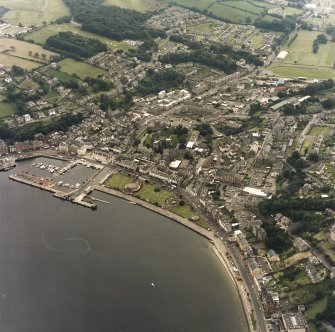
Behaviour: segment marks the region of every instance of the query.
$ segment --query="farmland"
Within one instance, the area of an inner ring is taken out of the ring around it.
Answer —
[[[49,37],[55,35],[60,32],[69,31],[75,33],[73,34],[78,34],[84,37],[97,39],[103,43],[107,44],[108,47],[112,50],[120,49],[125,50],[129,49],[131,46],[124,42],[115,41],[108,38],[90,33],[82,30],[76,26],[72,24],[55,24],[44,27],[25,36],[25,40],[31,40],[38,44],[43,45]]]
[[[4,14],[3,19],[7,22],[14,25],[18,25],[20,23],[26,26],[30,26],[34,25],[39,26],[43,24],[43,22],[49,22],[61,17],[65,16],[70,14],[68,9],[65,5],[62,0],[2,0],[1,3],[2,6],[10,10]]]
[[[57,55],[57,54],[43,49],[41,46],[32,44],[27,42],[15,39],[5,38],[0,38],[0,63],[8,67],[15,65],[19,66],[27,70],[31,70],[38,67],[42,65],[52,56]]]
[[[105,72],[101,69],[88,64],[70,59],[64,59],[57,64],[59,65],[61,71],[66,73],[70,75],[74,74],[78,75],[79,78],[82,79],[86,78],[88,76],[93,77],[95,78],[104,73]]]
[[[7,67],[11,68],[14,64],[29,71],[38,67],[41,66],[41,63],[36,62],[21,58],[18,58],[14,56],[9,55],[5,53],[0,53],[0,64],[1,64]]]
[[[25,59],[37,62],[46,62],[40,55],[45,54],[46,58],[47,59],[58,54],[44,49],[41,46],[32,44],[27,42],[15,39],[5,38],[0,38],[0,53],[5,53],[11,56]]]

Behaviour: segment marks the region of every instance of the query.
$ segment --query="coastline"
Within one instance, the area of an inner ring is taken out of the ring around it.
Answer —
[[[243,281],[238,282],[235,278],[235,275],[232,267],[230,264],[226,255],[227,249],[222,241],[214,236],[213,232],[207,230],[202,227],[195,224],[187,219],[177,215],[177,214],[171,212],[133,196],[125,194],[117,190],[108,188],[102,185],[94,185],[94,190],[123,199],[152,211],[168,218],[193,231],[207,239],[211,243],[213,252],[221,263],[228,274],[237,292],[243,309],[244,315],[249,332],[258,330],[253,328],[253,326],[250,315],[252,311],[251,306],[248,302]]]

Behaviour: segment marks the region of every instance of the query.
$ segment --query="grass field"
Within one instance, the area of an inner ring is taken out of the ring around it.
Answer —
[[[262,47],[264,43],[263,33],[259,32],[257,34],[253,36],[250,40],[250,47],[254,49],[258,49]]]
[[[317,136],[321,134],[324,136],[328,136],[330,134],[331,128],[327,126],[316,126],[312,128],[308,134],[309,135]]]
[[[233,8],[225,6],[224,3],[215,3],[214,5],[210,7],[209,11],[218,17],[222,18],[224,20],[229,20],[236,23],[244,23],[248,16],[253,22],[258,16],[257,14],[253,14]]]
[[[314,319],[317,313],[320,313],[324,311],[327,305],[327,298],[323,298],[317,301],[316,301],[310,305],[309,305],[307,310],[306,313],[308,318],[310,319]]]
[[[301,9],[290,7],[285,7],[284,11],[285,15],[293,16],[294,15],[298,15],[302,13],[303,11]]]
[[[201,10],[207,9],[214,1],[212,0],[175,0],[176,4],[179,4],[186,7],[190,8],[194,7]]]
[[[34,25],[38,26],[43,24],[44,21],[49,22],[54,20],[60,17],[66,16],[70,14],[69,9],[65,5],[62,0],[2,0],[1,5],[10,10],[3,15],[3,19],[11,24],[16,25],[21,23],[25,26],[30,26]]]
[[[179,205],[173,208],[171,211],[176,214],[185,218],[189,218],[193,216],[195,214],[191,207],[190,206],[185,204],[184,206],[179,206]]]
[[[315,66],[325,66],[332,67],[334,63],[335,59],[335,43],[328,41],[327,44],[320,45],[319,51],[316,54],[312,52],[312,45],[317,36],[321,32],[315,31],[298,31],[298,37],[288,48],[285,44],[283,48],[290,52],[283,62],[285,63],[302,65]]]
[[[64,72],[58,70],[52,69],[50,69],[46,71],[45,74],[50,77],[54,77],[58,78],[58,80],[62,83],[67,83],[71,81],[76,80],[75,78],[68,74]]]
[[[105,5],[112,5],[135,10],[143,12],[146,11],[162,8],[167,6],[167,2],[154,0],[105,0]]]
[[[21,67],[29,71],[38,67],[41,66],[41,63],[36,62],[25,59],[15,57],[8,54],[2,53],[0,53],[0,64],[1,64],[9,68],[10,68],[14,65],[20,66]]]
[[[140,191],[138,191],[135,195],[139,197],[139,198],[147,201],[153,204],[157,204],[160,206],[162,206],[166,204],[167,200],[175,196],[172,192],[162,189],[158,190],[160,191],[155,191],[156,186],[149,184],[145,184]]]
[[[126,175],[114,173],[110,178],[106,180],[105,185],[112,188],[120,190],[124,189],[125,186],[133,181],[130,177],[126,176]]]
[[[61,71],[66,73],[70,75],[74,74],[78,75],[80,79],[84,79],[89,76],[89,77],[93,77],[95,78],[104,73],[104,70],[85,63],[83,62],[76,61],[68,58],[58,62]]]
[[[10,116],[14,114],[16,110],[16,108],[15,104],[10,103],[0,102],[0,118],[4,118]]]
[[[319,79],[325,79],[334,78],[335,76],[335,70],[331,68],[322,68],[302,66],[289,65],[285,65],[274,63],[268,67],[273,73],[279,76],[288,77],[305,77]]]
[[[19,58],[23,58],[31,61],[44,63],[48,59],[52,56],[58,55],[56,53],[43,49],[41,46],[26,42],[27,41],[21,41],[16,39],[6,38],[0,38],[0,53],[5,53],[11,56]],[[41,54],[45,54],[46,60],[42,58]],[[39,56],[37,57],[34,56],[37,52]],[[12,63],[15,64],[17,63]]]
[[[319,51],[315,54],[312,50],[312,45],[317,36],[321,32],[313,31],[298,31],[298,37],[290,46],[284,45],[281,50],[287,50],[289,53],[282,63],[273,63],[269,68],[276,74],[281,76],[294,77],[304,76],[309,78],[326,79],[335,77],[335,71],[333,67],[335,60],[335,43],[328,41],[327,44],[320,45]]]
[[[25,40],[32,40],[38,44],[43,45],[49,37],[55,35],[60,32],[69,31],[82,36],[89,38],[93,38],[97,39],[106,44],[112,50],[122,49],[123,50],[128,50],[131,46],[124,42],[115,41],[106,37],[101,36],[81,30],[81,29],[74,25],[69,23],[70,24],[57,24],[51,25],[44,27],[25,36]]]

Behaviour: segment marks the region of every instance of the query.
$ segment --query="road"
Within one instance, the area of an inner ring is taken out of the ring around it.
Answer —
[[[194,208],[200,217],[208,221],[213,231],[217,233],[218,237],[223,239],[227,251],[230,255],[239,271],[241,277],[245,286],[245,288],[249,295],[251,306],[253,310],[255,318],[257,322],[257,330],[261,332],[267,332],[264,315],[263,313],[255,284],[245,266],[244,261],[235,245],[230,244],[227,240],[227,236],[220,228],[216,223],[212,222],[206,211],[204,209],[198,198],[192,195],[184,189],[178,188],[176,189],[182,196],[186,198],[188,202],[192,204]],[[240,294],[241,298],[243,297],[243,294]]]

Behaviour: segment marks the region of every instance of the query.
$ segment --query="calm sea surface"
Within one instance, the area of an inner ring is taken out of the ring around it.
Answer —
[[[8,180],[9,173],[0,173],[0,332],[104,332],[133,331],[154,332],[165,331],[214,332],[218,331],[233,332],[247,331],[246,325],[238,295],[225,271],[205,239],[170,220],[145,209],[107,195],[93,193],[95,197],[108,201],[109,204],[99,203],[97,212],[52,197],[50,193]],[[73,171],[73,182],[79,181],[83,173],[86,178],[91,175],[88,169],[75,174],[78,169]],[[33,161],[26,161],[10,172],[15,172],[22,168],[30,168]],[[68,181],[72,179],[67,173]]]

